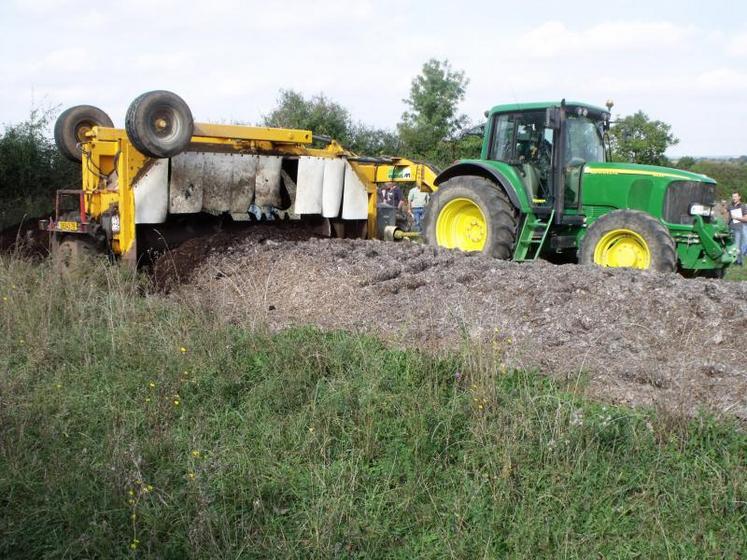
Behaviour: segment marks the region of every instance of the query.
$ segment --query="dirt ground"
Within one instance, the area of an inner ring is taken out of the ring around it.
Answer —
[[[49,233],[39,230],[38,225],[38,218],[31,218],[26,220],[21,224],[8,227],[0,231],[0,253],[11,253],[17,250],[22,252],[27,255],[43,257],[48,255],[49,251]]]
[[[194,239],[161,258],[154,270],[161,287],[175,289],[172,297],[187,298],[221,313],[230,321],[279,329],[287,326],[313,324],[325,329],[343,329],[374,334],[396,344],[436,350],[457,347],[467,339],[501,346],[507,366],[536,369],[545,374],[567,379],[583,375],[590,379],[589,389],[595,396],[611,402],[655,405],[692,414],[702,407],[747,419],[747,284],[701,279],[689,280],[676,275],[569,265],[558,266],[543,262],[518,264],[416,244],[310,238],[301,230],[279,231],[261,226],[239,235],[226,233]]]

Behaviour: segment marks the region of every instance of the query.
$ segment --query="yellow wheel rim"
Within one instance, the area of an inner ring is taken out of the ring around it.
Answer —
[[[486,218],[478,205],[470,199],[464,198],[456,198],[446,203],[438,215],[436,225],[437,244],[447,248],[456,248],[466,251],[482,251],[485,245],[488,231]]]
[[[639,269],[648,269],[651,264],[651,253],[645,240],[636,232],[626,229],[616,229],[606,233],[596,245],[594,253],[594,262],[604,267],[619,267]]]

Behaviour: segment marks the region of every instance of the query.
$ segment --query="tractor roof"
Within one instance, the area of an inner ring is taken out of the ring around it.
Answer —
[[[498,105],[490,109],[489,113],[492,114],[496,113],[521,112],[535,110],[543,110],[552,107],[560,107],[561,101],[547,101],[545,102],[517,103]],[[566,106],[575,107],[581,107],[589,109],[592,113],[609,113],[607,109],[586,103],[573,101],[566,101]]]

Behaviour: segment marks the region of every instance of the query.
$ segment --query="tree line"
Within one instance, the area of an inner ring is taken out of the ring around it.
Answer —
[[[373,127],[355,119],[348,109],[322,93],[308,96],[294,90],[281,90],[275,106],[259,123],[264,126],[309,129],[317,136],[329,136],[357,154],[372,156],[397,155],[428,162],[439,169],[458,159],[479,157],[482,141],[480,134],[482,123],[472,121],[459,110],[470,82],[464,72],[453,68],[447,60],[432,59],[424,63],[420,72],[412,81],[408,97],[403,100],[405,108],[398,123],[391,129]],[[60,156],[48,134],[57,111],[34,109],[27,120],[20,123],[6,125],[0,134],[0,230],[18,222],[24,217],[32,218],[50,211],[54,192],[60,188],[77,188],[80,184],[80,167]],[[664,153],[679,142],[668,123],[650,118],[640,110],[632,115],[617,118],[608,133],[612,160],[655,165],[672,165],[708,175],[719,181],[719,195],[723,197],[736,190],[747,196],[747,156],[730,162],[698,160],[686,157],[671,163]]]

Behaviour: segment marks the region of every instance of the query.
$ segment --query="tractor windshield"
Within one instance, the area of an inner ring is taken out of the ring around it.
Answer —
[[[601,128],[601,122],[586,117],[573,115],[568,115],[566,123],[566,129],[565,164],[587,162],[601,162],[605,161],[605,155],[603,138]]]

